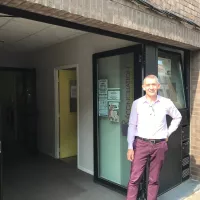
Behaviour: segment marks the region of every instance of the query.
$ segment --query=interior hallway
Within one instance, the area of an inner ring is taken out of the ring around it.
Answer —
[[[108,189],[93,182],[93,177],[81,171],[76,169],[71,165],[59,160],[54,159],[48,156],[42,154],[31,156],[27,153],[24,153],[23,149],[20,150],[18,146],[15,145],[15,148],[12,150],[7,149],[4,160],[3,179],[4,200],[72,200],[123,200],[126,198],[120,194]]]

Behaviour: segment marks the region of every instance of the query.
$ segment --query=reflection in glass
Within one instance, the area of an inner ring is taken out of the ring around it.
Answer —
[[[132,103],[133,99],[133,75],[134,55],[135,54],[131,53],[126,54],[102,58],[98,59],[98,127],[99,149],[99,177],[122,186],[126,187],[128,183],[130,172],[130,162],[126,159],[127,147],[127,126],[129,118]]]
[[[185,96],[183,84],[182,70],[181,61],[181,56],[180,54],[167,52],[159,51],[158,56],[158,78],[161,85],[159,92],[160,95],[165,97],[171,99],[177,108],[181,109],[186,107],[185,98]]]

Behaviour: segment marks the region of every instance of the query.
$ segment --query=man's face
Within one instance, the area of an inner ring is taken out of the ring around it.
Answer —
[[[146,78],[144,84],[142,86],[145,91],[146,91],[146,95],[150,97],[156,96],[157,94],[158,89],[160,88],[160,84],[156,82],[158,81],[157,80],[153,78]]]

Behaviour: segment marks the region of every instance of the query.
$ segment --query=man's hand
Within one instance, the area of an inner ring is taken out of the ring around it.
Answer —
[[[166,139],[166,142],[168,142],[168,136]]]
[[[132,149],[128,149],[127,155],[127,159],[130,161],[133,161],[134,157],[134,150]]]

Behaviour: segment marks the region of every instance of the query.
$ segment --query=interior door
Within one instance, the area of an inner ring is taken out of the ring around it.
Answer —
[[[60,118],[59,122],[60,132],[60,158],[65,158],[75,156],[77,155],[77,114],[76,107],[77,109],[76,86],[76,70],[59,70],[59,106]]]
[[[15,112],[16,118],[16,140],[23,144],[29,151],[29,152],[33,153],[37,152],[37,125],[36,98],[36,74],[35,69],[29,69],[25,70],[16,72],[15,85],[16,83],[16,108]]]

